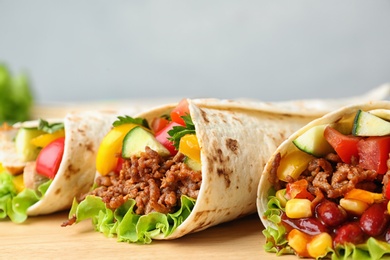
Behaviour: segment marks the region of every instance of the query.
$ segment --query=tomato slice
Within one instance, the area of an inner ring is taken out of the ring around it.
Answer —
[[[42,149],[39,154],[36,161],[36,170],[38,174],[45,176],[51,179],[53,179],[57,173],[63,156],[64,150],[64,144],[65,138],[63,137],[55,140]]]
[[[119,156],[118,159],[117,164],[114,171],[116,174],[119,174],[122,169],[125,158],[124,160],[123,158]]]
[[[351,158],[353,157],[358,158],[358,150],[357,145],[361,138],[354,136],[349,135],[345,135],[339,132],[335,129],[329,126],[327,126],[324,131],[324,136],[325,138],[328,142],[334,149],[344,163],[350,164],[351,162]]]
[[[303,179],[290,183],[289,182],[286,186],[286,196],[290,199],[297,198],[304,199],[308,199],[312,201],[315,197],[308,191],[307,190],[308,184],[307,180]]]
[[[385,193],[385,197],[390,200],[390,182],[388,182],[386,186]]]
[[[156,117],[158,118],[154,118],[151,124],[151,129],[152,129],[154,133],[156,133],[158,132],[169,124],[169,120],[165,118],[161,117]]]
[[[185,123],[182,117],[190,113],[189,110],[188,100],[184,99],[179,102],[179,103],[171,112],[170,114],[171,118],[172,121],[184,126],[185,126]]]
[[[172,156],[176,154],[177,152],[177,151],[172,142],[169,140],[167,139],[171,137],[168,133],[174,126],[183,126],[175,122],[170,122],[167,126],[162,129],[155,135],[156,139],[168,149]]]
[[[387,160],[389,159],[390,145],[390,136],[386,136],[382,137],[368,137],[367,139],[363,139],[357,144],[359,155],[359,165],[365,169],[374,170],[379,174],[383,174],[387,172],[388,168],[387,167]]]

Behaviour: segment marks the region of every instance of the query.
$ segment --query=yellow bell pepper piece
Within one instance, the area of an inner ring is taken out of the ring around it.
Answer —
[[[50,143],[57,139],[65,136],[65,132],[64,129],[63,129],[49,134],[50,133],[40,135],[32,139],[31,142],[34,145],[38,147],[42,147],[42,148],[46,146]]]
[[[96,164],[96,168],[98,172],[102,175],[106,175],[115,169],[118,162],[118,157],[121,152],[123,140],[127,133],[133,128],[137,126],[136,124],[130,124],[123,124],[113,128],[108,133],[103,139],[100,145],[97,153]]]
[[[283,181],[287,181],[287,176],[291,176],[292,178],[296,180],[299,176],[307,167],[310,161],[314,159],[315,157],[299,150],[296,150],[292,152],[283,157],[282,158],[279,166],[277,170],[277,175],[278,179]]]
[[[310,240],[311,237],[307,234],[300,231],[296,229],[292,229],[289,233],[287,237],[288,243],[290,247],[294,249],[299,256],[306,256],[307,252],[307,245]]]
[[[360,189],[355,188],[345,194],[344,198],[347,199],[353,199],[357,200],[362,201],[368,204],[373,204],[374,202],[378,202],[384,199],[382,193],[375,193]]]
[[[24,181],[23,176],[23,174],[19,174],[21,175],[14,176],[12,179],[14,185],[17,191],[17,193],[19,193],[23,190],[25,189]]]
[[[201,162],[200,155],[200,147],[198,141],[198,140],[195,134],[187,134],[180,139],[179,148],[179,152],[196,161],[199,163]]]
[[[2,165],[2,163],[0,163],[0,173],[4,171],[5,169]]]

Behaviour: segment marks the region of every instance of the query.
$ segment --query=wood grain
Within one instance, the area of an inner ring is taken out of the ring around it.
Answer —
[[[150,244],[144,245],[117,242],[116,238],[107,238],[101,233],[94,231],[90,221],[85,221],[69,227],[61,227],[61,223],[67,219],[67,211],[45,216],[31,217],[23,224],[16,224],[6,220],[0,222],[0,259],[123,259],[275,259],[276,255],[267,253],[263,249],[265,239],[262,233],[263,227],[257,215],[255,214],[233,221],[215,226],[203,231],[191,234],[175,240],[163,241],[154,241]],[[297,259],[293,256],[277,257],[282,260]]]

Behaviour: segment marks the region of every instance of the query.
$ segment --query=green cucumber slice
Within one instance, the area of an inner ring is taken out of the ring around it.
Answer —
[[[361,111],[363,110],[359,110],[356,114],[353,126],[352,133],[353,135],[358,136],[381,136],[390,135],[390,122],[387,121],[369,112]]]
[[[326,140],[324,136],[324,132],[326,125],[319,125],[311,128],[297,138],[293,141],[294,145],[299,149],[307,153],[316,157],[321,157],[335,150],[330,145]]]
[[[35,145],[31,144],[31,140],[36,137],[40,135],[45,134],[46,133],[36,128],[20,128],[17,133],[15,139],[15,147],[17,152],[21,157],[24,162],[32,161],[36,160],[37,157],[41,149]]]
[[[129,158],[134,155],[140,157],[141,153],[145,151],[145,147],[148,146],[162,156],[169,156],[170,152],[159,142],[157,140],[152,133],[146,130],[140,126],[136,126],[128,132],[124,138],[123,142],[122,151],[122,158]]]
[[[184,159],[184,163],[188,165],[192,170],[197,171],[201,171],[201,164],[195,160],[192,159],[188,157],[187,157]]]

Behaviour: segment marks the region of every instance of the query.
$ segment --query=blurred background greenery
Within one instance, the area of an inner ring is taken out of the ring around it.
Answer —
[[[15,122],[28,120],[30,117],[33,104],[34,98],[32,87],[27,74],[23,72],[15,74],[11,72],[5,63],[0,63],[0,124],[5,122],[10,123],[15,123]]]

